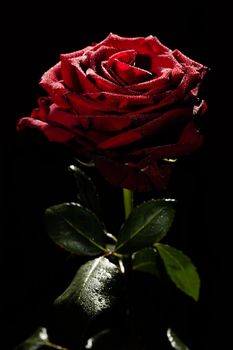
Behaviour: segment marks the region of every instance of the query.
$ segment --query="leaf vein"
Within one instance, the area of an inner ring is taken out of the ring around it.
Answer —
[[[150,220],[151,221],[149,221],[145,224],[144,224],[137,229],[134,234],[131,235],[127,240],[123,242],[118,246],[116,250],[120,249],[120,248],[131,240],[139,233],[148,225],[150,224],[153,219],[154,221],[154,218],[160,214],[164,209],[165,208],[161,208],[158,212],[156,212]]]

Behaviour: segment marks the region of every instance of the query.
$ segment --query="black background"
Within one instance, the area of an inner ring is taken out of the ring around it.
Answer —
[[[210,329],[213,323],[213,276],[216,270],[216,253],[212,241],[212,215],[213,201],[217,194],[212,192],[217,178],[215,167],[216,149],[215,138],[218,127],[217,119],[216,94],[213,83],[217,76],[215,59],[211,49],[212,31],[211,15],[208,3],[204,5],[199,1],[188,4],[172,2],[161,3],[145,1],[140,4],[124,1],[91,4],[67,1],[55,4],[36,1],[30,4],[9,5],[3,15],[7,21],[2,28],[4,49],[2,69],[5,95],[2,104],[4,109],[2,137],[4,138],[4,210],[3,214],[4,226],[4,273],[3,289],[7,292],[3,302],[5,331],[2,340],[5,349],[11,349],[31,333],[39,325],[44,325],[49,318],[51,305],[54,299],[65,287],[70,280],[73,272],[63,255],[47,237],[43,222],[43,214],[46,207],[53,204],[74,199],[74,185],[70,176],[67,172],[70,156],[62,146],[49,144],[36,132],[24,132],[20,135],[15,132],[15,124],[19,118],[28,114],[36,105],[37,98],[44,94],[38,83],[42,74],[59,60],[59,54],[73,51],[104,39],[111,32],[124,36],[139,36],[156,35],[166,45],[171,48],[178,48],[187,55],[211,68],[202,90],[202,95],[208,100],[209,108],[204,124],[205,142],[201,152],[180,164],[175,171],[169,193],[179,200],[178,212],[173,237],[169,241],[190,255],[198,267],[202,280],[201,298],[198,304],[175,291],[167,292],[167,298],[175,298],[168,302],[170,310],[164,311],[174,329],[190,346],[190,350],[211,348],[212,333]],[[156,306],[157,302],[153,282],[149,279],[138,285],[136,295],[143,300],[139,312],[144,334],[148,340],[149,348],[153,348],[153,332],[162,313],[162,306],[157,314]],[[116,202],[119,198],[119,193],[115,191],[108,209],[109,225],[118,226]],[[149,300],[154,297],[154,305],[150,305]],[[147,317],[152,317],[152,322],[143,320]]]

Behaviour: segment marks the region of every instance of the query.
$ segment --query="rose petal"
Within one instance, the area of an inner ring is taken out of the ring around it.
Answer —
[[[153,102],[152,101],[149,96],[143,95],[129,95],[119,94],[108,92],[101,91],[103,92],[95,93],[91,93],[83,94],[83,97],[91,98],[93,100],[98,101],[96,100],[101,101],[101,103],[103,107],[107,107],[113,112],[122,112],[122,113],[126,112],[132,107],[151,104]]]
[[[86,74],[83,70],[80,63],[81,63],[79,58],[75,58],[71,59],[71,64],[74,68],[77,74],[78,79],[81,87],[81,92],[98,92],[99,90],[88,78]]]
[[[184,108],[179,108],[171,110],[170,110],[166,112],[158,118],[149,122],[142,126],[142,132],[144,137],[148,137],[153,136],[153,137],[159,133],[164,130],[169,130],[169,128],[179,124],[180,123],[184,121],[189,121],[191,120],[193,116],[193,112],[192,108],[188,107],[182,107]]]
[[[100,129],[98,130],[93,128],[92,123],[93,117],[88,117],[86,116],[81,118],[78,116],[62,110],[57,105],[53,104],[50,108],[50,111],[47,116],[46,121],[41,121],[41,120],[29,117],[23,118],[20,119],[17,125],[17,129],[21,130],[27,127],[37,128],[38,130],[42,131],[49,140],[54,142],[67,143],[70,139],[75,138],[77,143],[76,146],[76,152],[79,153],[79,144],[78,139],[83,140],[88,140],[88,144],[92,144],[92,150],[94,145],[96,145],[105,141],[109,137],[105,130]],[[39,110],[40,109],[35,109],[34,114]]]
[[[98,130],[103,132],[107,131],[116,133],[115,132],[124,130],[137,120],[138,122],[139,117],[133,117],[126,115],[121,116],[117,115],[101,115],[103,116],[97,115],[78,115],[65,111],[61,109],[56,105],[52,105],[50,109],[50,113],[47,117],[47,122],[57,123],[68,129],[73,129],[79,127],[83,129],[89,129]]]
[[[89,116],[90,122],[93,129],[112,132],[122,131],[131,125],[133,120],[134,119],[129,116],[125,116],[111,115],[105,115],[101,116]]]
[[[118,49],[114,47],[111,47],[105,46],[104,45],[98,48],[99,49],[89,51],[87,54],[90,64],[89,63],[89,68],[92,68],[95,72],[100,67],[101,63],[101,62],[106,60],[115,53],[118,52]]]
[[[110,104],[105,104],[102,97],[102,92],[98,93],[91,93],[83,95],[78,95],[71,93],[67,94],[67,98],[70,102],[74,110],[79,114],[84,115],[93,114],[101,115],[107,112],[110,113],[120,109],[118,107],[116,108]]]
[[[105,142],[99,145],[99,148],[103,149],[107,149],[116,148],[128,145],[143,138],[144,139],[147,137],[155,136],[165,128],[166,129],[186,119],[188,120],[192,117],[193,113],[191,108],[179,108],[166,112],[161,115],[156,119],[152,120],[141,126],[131,130],[126,131],[105,141]]]
[[[137,53],[135,50],[127,50],[123,51],[119,51],[116,53],[110,56],[108,60],[108,67],[111,66],[114,61],[115,60],[117,59],[119,61],[132,65],[135,63],[135,60]]]
[[[77,115],[75,121],[77,121],[77,126],[81,125],[81,127],[85,129],[92,128],[92,129],[114,133],[121,131],[131,126],[136,126],[144,124],[145,122],[153,119],[157,117],[156,114],[140,115],[134,115],[130,116],[126,114],[120,115],[105,114],[103,115]],[[111,137],[111,134],[108,134],[108,138]],[[65,119],[65,114],[64,117]]]
[[[151,182],[151,188],[155,188],[160,191],[162,191],[166,189],[170,179],[171,173],[171,168],[170,164],[166,163],[163,163],[159,166],[157,162],[153,157],[149,156],[148,156],[139,163],[140,169],[140,171],[144,173],[147,177],[148,176]]]
[[[61,72],[62,78],[67,87],[72,90],[77,91],[75,92],[81,91],[81,87],[74,67],[72,64],[72,58],[84,57],[82,56],[90,50],[93,47],[89,46],[81,50],[66,54],[62,54],[60,55],[61,65]]]
[[[62,76],[61,75],[61,62],[60,62],[43,74],[42,78],[41,79],[40,84],[50,95],[53,99],[53,101],[63,108],[69,108],[70,106],[67,101],[65,95],[66,95],[68,91],[61,80]]]
[[[112,63],[112,65],[110,66],[121,79],[122,80],[127,84],[132,84],[139,83],[146,80],[146,81],[152,78],[154,78],[153,77],[152,73],[147,71],[140,68],[135,67],[128,64],[115,59]]]
[[[118,75],[112,67],[109,67],[108,70],[109,74],[113,77],[111,78],[115,80],[114,81],[118,82],[116,83],[123,87],[126,88],[127,88],[127,86],[123,79]]]
[[[151,72],[152,72],[156,75],[161,68],[163,69],[168,68],[172,69],[176,67],[182,69],[182,66],[175,58],[171,53],[168,54],[158,55],[151,58]]]
[[[196,127],[194,122],[191,122],[184,128],[178,143],[181,145],[187,145],[188,148],[189,146],[189,150],[187,150],[188,153],[193,151],[197,149],[202,145],[203,141],[203,136]]]
[[[60,54],[60,59],[63,60],[68,60],[74,58],[80,57],[81,56],[85,53],[89,51],[91,48],[92,50],[92,46],[87,46],[86,48],[76,51],[70,53]]]
[[[107,69],[106,66],[107,68],[107,61],[103,61],[102,63],[101,61],[101,73],[103,73],[103,77],[104,77],[110,81],[116,84],[117,86],[118,84],[118,80],[111,74],[110,73]],[[123,85],[122,83],[121,85]]]
[[[31,118],[40,119],[38,120],[46,121],[47,117],[48,114],[50,109],[51,99],[47,97],[40,97],[38,100],[39,107],[33,110],[31,114]]]
[[[121,94],[130,94],[128,93],[134,94],[138,94],[138,93],[131,91],[127,91],[127,89],[113,82],[102,77],[94,72],[93,69],[89,68],[86,73],[87,77],[94,82],[95,86],[99,88],[97,89],[107,92],[111,92]]]
[[[78,126],[82,125],[78,116],[78,115],[62,109],[58,106],[56,104],[52,104],[50,108],[49,114],[47,116],[46,120],[48,123],[55,124],[62,126],[64,128],[71,130]]]
[[[191,87],[192,87],[199,83],[200,75],[196,70],[195,68],[190,67],[186,67],[185,70],[186,70],[184,75],[178,87],[173,90],[169,91],[169,93],[164,95],[166,96],[158,103],[156,94],[155,97],[155,103],[149,106],[141,108],[142,109],[137,110],[137,113],[142,113],[142,114],[161,109],[161,108],[166,106],[173,105],[181,101],[188,100],[191,95],[190,96],[190,91]]]
[[[170,87],[170,81],[171,69],[164,69],[161,75],[148,81],[143,81],[145,82],[129,85],[129,89],[136,91],[147,93],[152,96],[152,95],[163,92],[165,89],[169,89]]]
[[[106,180],[110,182],[114,186],[119,186],[123,188],[128,188],[128,190],[145,192],[151,190],[151,185],[148,177],[138,171],[123,164],[103,157],[97,156],[95,160],[95,163],[98,170]]]
[[[208,106],[205,100],[201,100],[199,104],[200,105],[195,105],[193,109],[193,113],[196,117],[196,115],[200,115],[201,116],[205,114],[208,108]]]
[[[85,130],[83,129],[89,130],[87,129],[97,130],[103,133],[107,131],[110,132],[122,131],[124,129],[130,126],[133,121],[134,121],[132,117],[128,116],[121,116],[120,118],[116,115],[105,115],[101,116],[91,115],[76,115],[72,113],[60,109],[57,105],[53,104],[50,108],[50,113],[47,115],[46,122],[56,124],[73,131],[75,133],[78,127],[81,127],[82,132],[85,137]],[[104,134],[106,138],[108,134]],[[87,133],[87,139],[89,136]]]
[[[203,137],[196,128],[194,123],[190,122],[184,129],[177,144],[172,144],[160,146],[145,148],[131,153],[132,156],[136,156],[144,158],[144,157],[151,156],[157,160],[165,158],[175,158],[182,155],[186,155],[191,153],[197,150],[202,145],[203,141]]]
[[[54,126],[51,125],[43,121],[37,119],[29,118],[31,117],[26,117],[20,119],[17,125],[17,129],[18,131],[22,130],[27,127],[34,128],[35,128],[41,131],[47,137],[49,141],[53,142],[64,143],[68,142],[71,139],[75,137],[75,135],[70,131]]]
[[[186,66],[190,66],[201,72],[203,76],[206,72],[208,68],[197,62],[191,59],[182,53],[178,50],[177,49],[172,52],[173,55],[177,60],[179,62],[186,65]]]
[[[132,49],[136,51],[141,54],[149,55],[160,54],[166,53],[172,51],[158,41],[158,38],[151,35],[145,38],[143,37],[139,37],[131,38],[123,37],[110,33],[108,37],[98,44],[100,46],[104,45],[108,46],[112,46],[117,48],[121,50],[128,50]]]
[[[69,89],[77,92],[81,92],[82,90],[82,88],[75,68],[74,65],[71,64],[72,60],[65,57],[61,56],[61,71],[62,77],[64,81],[65,86]]]
[[[95,160],[96,167],[99,171],[112,185],[117,186],[128,189],[133,191],[146,192],[152,190],[152,189],[163,190],[166,188],[170,177],[170,166],[164,163],[160,168],[155,160],[149,157],[146,161],[145,159],[142,165],[136,163],[134,167],[111,160],[104,157],[97,156]],[[140,168],[141,165],[144,167]]]

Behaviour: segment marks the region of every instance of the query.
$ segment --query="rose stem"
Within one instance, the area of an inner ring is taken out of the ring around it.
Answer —
[[[131,191],[125,188],[123,188],[123,193],[124,205],[125,219],[127,219],[133,208],[133,191]]]
[[[139,331],[136,320],[136,316],[134,310],[129,294],[129,281],[126,280],[126,298],[128,306],[127,308],[127,312],[126,312],[129,322],[129,328],[131,341],[130,348],[129,350],[133,349],[134,350],[143,350],[144,348],[142,342],[142,338]],[[127,219],[133,208],[134,201],[133,200],[133,191],[131,191],[125,188],[123,188],[123,195],[124,205],[125,219]],[[124,276],[127,277],[127,274]]]

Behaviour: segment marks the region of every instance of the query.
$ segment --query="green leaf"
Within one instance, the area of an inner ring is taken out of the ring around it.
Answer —
[[[168,245],[161,244],[156,242],[155,246],[158,251],[161,258],[163,262],[168,275],[178,288],[188,295],[192,297],[196,301],[198,300],[199,296],[200,283],[200,279],[195,267],[192,263],[189,257],[180,251]]]
[[[71,171],[75,178],[76,183],[79,193],[78,192],[78,197],[80,201],[83,206],[88,208],[92,211],[99,217],[101,216],[101,207],[99,198],[99,194],[97,192],[96,187],[90,177],[89,177],[80,169],[74,165],[70,165],[72,166],[69,166],[69,171]]]
[[[120,233],[118,238],[118,242],[116,247],[116,251],[128,254],[143,248],[156,242],[160,241],[167,233],[173,221],[175,214],[175,200],[169,199],[161,199],[157,200],[152,200],[144,203],[134,208],[127,220],[123,226]]]
[[[162,277],[164,268],[161,264],[161,260],[159,255],[155,248],[145,248],[135,253],[134,253],[132,257],[132,266],[133,270],[135,270],[145,272],[153,275],[160,278]]]
[[[49,235],[53,241],[65,249],[72,253],[92,256],[97,255],[106,250],[104,247],[105,243],[105,234],[101,223],[96,216],[96,215],[89,210],[76,203],[65,203],[57,205],[51,207],[46,210],[46,221]]]
[[[168,329],[167,332],[167,336],[170,343],[172,347],[176,350],[189,350],[189,349],[177,336],[171,329]]]
[[[71,283],[61,296],[59,296],[55,301],[55,306],[66,310],[69,318],[72,314],[80,322],[77,322],[83,326],[93,319],[111,308],[117,300],[117,288],[119,280],[121,277],[120,271],[116,265],[112,263],[106,258],[104,256],[89,261],[80,267]],[[72,323],[76,321],[73,319]]]
[[[46,328],[42,327],[39,327],[31,336],[22,343],[15,348],[15,350],[36,350],[42,348],[51,348],[59,350],[69,350],[65,348],[58,345],[54,344],[49,341],[49,339]]]

